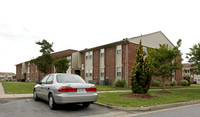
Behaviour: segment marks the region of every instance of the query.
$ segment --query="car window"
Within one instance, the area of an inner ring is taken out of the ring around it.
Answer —
[[[47,80],[46,83],[49,84],[53,84],[54,75],[50,75]]]
[[[46,84],[46,81],[49,76],[50,75],[48,75],[44,77],[41,81],[42,84]]]
[[[77,75],[65,74],[60,74],[56,76],[57,82],[60,83],[85,83],[85,82],[81,77]]]

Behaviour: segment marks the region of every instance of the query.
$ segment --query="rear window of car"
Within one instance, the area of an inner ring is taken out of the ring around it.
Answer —
[[[85,83],[85,82],[81,77],[77,75],[65,74],[58,74],[56,77],[58,83]]]

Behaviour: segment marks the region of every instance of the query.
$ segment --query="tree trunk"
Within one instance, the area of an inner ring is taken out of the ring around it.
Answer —
[[[163,91],[165,90],[165,79],[163,77],[162,79]]]

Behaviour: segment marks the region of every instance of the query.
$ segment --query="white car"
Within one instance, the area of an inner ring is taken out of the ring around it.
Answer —
[[[33,93],[33,97],[36,102],[39,98],[45,100],[49,102],[49,105],[50,109],[55,109],[58,103],[59,104],[75,103],[79,103],[83,104],[84,107],[87,107],[92,103],[96,101],[97,101],[98,95],[96,92],[96,88],[94,84],[89,84],[84,81],[80,76],[72,74],[57,73],[53,73],[46,76],[34,87]]]

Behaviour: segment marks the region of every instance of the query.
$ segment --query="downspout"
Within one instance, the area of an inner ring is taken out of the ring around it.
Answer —
[[[126,38],[124,39],[123,39],[126,45],[126,49],[125,58],[125,79],[127,82],[126,87],[130,86],[129,85],[128,76],[128,39]]]

